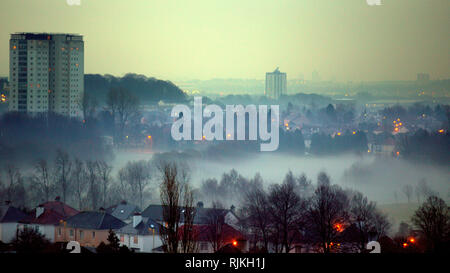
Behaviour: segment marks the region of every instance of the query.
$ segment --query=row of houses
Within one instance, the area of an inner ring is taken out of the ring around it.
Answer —
[[[163,252],[163,243],[161,237],[161,231],[166,225],[163,218],[163,207],[159,205],[150,205],[143,211],[135,205],[123,201],[115,206],[97,211],[79,211],[62,202],[58,197],[53,201],[45,202],[34,209],[28,214],[13,206],[8,202],[0,206],[0,240],[4,243],[11,243],[16,237],[18,232],[26,228],[31,228],[45,236],[50,242],[57,243],[76,241],[83,247],[94,250],[101,242],[107,243],[109,230],[113,230],[119,238],[121,247],[123,245],[137,252]],[[204,253],[213,252],[213,245],[205,234],[208,223],[208,216],[212,211],[223,218],[223,225],[224,235],[222,239],[225,245],[231,244],[237,240],[241,241],[240,246],[244,252],[248,247],[244,236],[239,230],[238,224],[239,220],[232,209],[222,209],[204,208],[200,201],[195,209],[194,228],[199,251]]]

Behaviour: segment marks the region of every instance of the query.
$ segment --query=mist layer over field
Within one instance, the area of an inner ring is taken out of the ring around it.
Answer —
[[[201,160],[194,162],[189,162],[191,169],[191,182],[196,187],[200,187],[203,180],[210,178],[220,179],[223,173],[234,169],[240,174],[247,178],[251,178],[259,172],[267,186],[273,183],[281,183],[286,174],[290,170],[296,175],[304,174],[315,183],[319,172],[324,171],[331,177],[332,183],[338,184],[345,188],[349,188],[360,191],[366,195],[371,200],[376,201],[380,204],[403,202],[408,201],[401,189],[406,185],[415,186],[421,179],[425,179],[431,189],[445,199],[449,199],[450,187],[450,169],[442,166],[434,166],[423,164],[411,163],[401,159],[394,159],[382,157],[347,155],[320,157],[312,156],[298,156],[270,153],[263,153],[257,156],[218,162],[207,160]],[[118,152],[114,161],[115,171],[125,165],[128,160],[148,160],[152,158],[152,154],[124,152]],[[155,178],[153,183],[159,183]],[[413,200],[417,202],[414,196]]]

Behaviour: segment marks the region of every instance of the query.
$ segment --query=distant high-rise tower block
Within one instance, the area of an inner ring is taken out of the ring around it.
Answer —
[[[274,99],[278,99],[281,95],[286,94],[287,90],[286,79],[287,78],[286,73],[279,72],[279,68],[276,68],[276,70],[272,72],[267,72],[266,74],[265,89],[265,95],[270,98]]]
[[[11,34],[10,43],[10,82],[9,111],[15,111],[33,113],[40,113],[50,111],[64,115],[76,117],[81,115],[80,102],[84,92],[84,44],[82,35],[38,33],[17,33]]]

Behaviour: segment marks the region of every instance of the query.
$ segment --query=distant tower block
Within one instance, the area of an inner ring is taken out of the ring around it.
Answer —
[[[286,94],[287,90],[287,84],[286,86],[287,78],[286,73],[280,72],[278,67],[272,72],[267,72],[266,74],[265,89],[265,95],[270,98],[274,99],[278,99],[281,95]]]
[[[81,116],[80,104],[84,91],[84,43],[82,35],[66,34],[38,33],[17,33],[11,34],[10,43],[10,84],[9,111],[27,112],[33,114],[51,111],[60,114],[74,117]]]

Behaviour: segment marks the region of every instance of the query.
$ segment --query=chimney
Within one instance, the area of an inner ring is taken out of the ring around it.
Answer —
[[[136,212],[135,214],[134,212],[133,219],[133,228],[135,228],[142,220],[142,215],[140,213]]]
[[[55,199],[55,201],[60,201],[60,196],[56,196]]]
[[[200,200],[197,204],[197,208],[203,208],[204,207],[204,203],[201,201]]]
[[[36,218],[37,218],[44,213],[45,208],[41,205],[39,205],[36,209]]]

